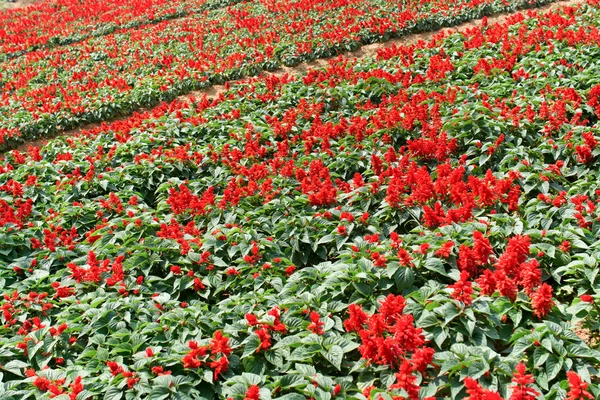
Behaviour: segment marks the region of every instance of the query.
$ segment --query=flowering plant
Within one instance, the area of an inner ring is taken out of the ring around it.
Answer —
[[[480,399],[587,399],[600,397],[596,375],[600,352],[575,329],[597,325],[599,204],[598,87],[600,8],[591,2],[543,14],[532,12],[461,34],[438,34],[429,42],[389,48],[361,61],[333,58],[325,68],[310,70],[300,76],[262,75],[237,84],[215,99],[178,100],[25,152],[10,151],[0,167],[1,389],[4,398],[137,399],[412,399],[457,398]]]
[[[177,96],[230,80],[337,54],[389,38],[451,25],[492,13],[547,3],[551,0],[520,0],[507,3],[485,0],[463,0],[453,3],[438,0],[314,1],[268,0],[243,2],[236,0],[200,0],[167,2],[163,0],[110,1],[88,0],[83,3],[61,0],[56,2],[46,1],[27,9],[0,13],[0,86],[3,94],[0,100],[0,149],[9,149],[24,141],[52,135],[90,123],[121,117],[141,108],[172,100]]]

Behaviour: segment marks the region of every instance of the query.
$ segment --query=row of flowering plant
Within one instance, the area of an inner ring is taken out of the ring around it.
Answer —
[[[131,28],[158,22],[163,20],[176,18],[199,11],[208,5],[213,7],[226,4],[211,0],[207,2],[202,0],[179,2],[169,2],[162,0],[137,0],[133,1],[115,0],[105,1],[87,0],[83,3],[64,0],[42,1],[25,7],[6,10],[0,13],[0,59],[5,60],[39,49],[78,42],[92,36],[102,36],[120,29]]]
[[[293,65],[355,49],[362,44],[455,24],[491,13],[542,4],[549,0],[520,0],[505,4],[501,2],[463,0],[452,3],[438,0],[315,1],[264,0],[248,2],[207,2],[197,11],[178,18],[160,18],[154,23],[126,28],[127,24],[110,34],[88,37],[69,45],[43,48],[0,63],[0,147],[4,149],[14,147],[15,143],[77,127],[89,122],[98,122],[129,114],[133,111],[214,84],[286,65]],[[76,10],[89,15],[84,1]],[[31,25],[24,16],[22,24]]]
[[[299,76],[260,76],[235,85],[215,99],[203,98],[162,104],[152,110],[23,152],[9,151],[0,168],[0,360],[2,397],[10,399],[68,398],[73,399],[340,399],[592,399],[600,397],[597,378],[600,353],[581,331],[597,329],[600,283],[598,279],[599,177],[600,8],[593,2],[542,14],[531,12],[460,34],[440,33],[429,42],[389,48],[361,61],[334,58],[325,69],[312,69]]]

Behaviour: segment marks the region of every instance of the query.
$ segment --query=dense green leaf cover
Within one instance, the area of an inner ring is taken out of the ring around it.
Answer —
[[[515,16],[503,24],[476,28],[465,34],[440,35],[431,43],[381,50],[378,57],[355,61],[333,59],[328,67],[297,77],[262,76],[234,86],[218,99],[164,104],[151,111],[21,153],[11,151],[0,172],[0,285],[3,291],[0,345],[0,397],[8,399],[46,398],[163,399],[317,399],[466,398],[480,386],[509,399],[531,399],[518,393],[539,393],[539,398],[562,399],[578,387],[594,398],[600,396],[596,380],[600,353],[574,333],[577,324],[598,331],[599,181],[600,9],[593,3],[541,15]]]

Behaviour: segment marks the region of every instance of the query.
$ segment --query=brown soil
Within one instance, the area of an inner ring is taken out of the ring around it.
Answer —
[[[0,0],[0,10],[5,9],[12,9],[26,7],[26,6],[34,4],[41,1],[42,0],[18,0],[15,2],[9,2],[4,0]]]
[[[571,330],[581,339],[591,347],[596,349],[600,348],[600,344],[598,338],[598,333],[596,332],[594,333],[587,328],[583,328],[583,322],[579,321]]]
[[[447,28],[437,31],[427,32],[409,35],[384,42],[366,45],[354,51],[343,53],[342,56],[352,59],[359,59],[376,55],[378,50],[396,45],[409,45],[417,43],[420,41],[429,41],[437,34],[443,31],[454,33],[465,31],[471,28],[482,25],[482,19],[477,19],[456,26],[451,28]],[[302,63],[293,67],[281,67],[274,71],[270,72],[262,72],[265,74],[271,74],[279,77],[289,74],[301,75],[311,69],[326,66],[328,63],[326,59],[319,59],[314,61],[306,63]],[[59,132],[55,135],[35,140],[29,141],[19,145],[15,150],[22,151],[26,151],[29,146],[41,146],[51,139],[60,136],[74,136],[83,131],[97,127],[98,123],[84,125],[76,129]],[[205,95],[210,99],[215,99],[222,93],[227,91],[224,85],[214,85],[210,87],[199,91],[194,91],[185,95],[179,96],[179,99],[186,100],[191,97],[200,98]],[[546,12],[559,8],[563,6],[581,4],[585,0],[564,0],[536,8],[534,9],[539,12]],[[507,18],[524,11],[520,11],[513,13],[503,14],[487,17],[488,24],[505,22]],[[19,0],[15,3],[7,3],[17,7],[35,3],[41,0]],[[238,82],[239,80],[230,82],[230,84]],[[4,156],[0,154],[0,160]]]

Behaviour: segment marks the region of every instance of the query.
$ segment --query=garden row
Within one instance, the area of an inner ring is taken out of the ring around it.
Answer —
[[[0,59],[4,61],[37,49],[73,43],[94,36],[100,36],[115,32],[119,29],[126,29],[154,23],[164,20],[176,18],[204,9],[228,5],[233,2],[199,0],[180,2],[157,0],[144,0],[126,1],[122,0],[73,2],[66,0],[46,1],[0,13]]]
[[[283,65],[289,66],[355,49],[362,45],[414,32],[438,29],[492,13],[543,4],[549,0],[504,2],[463,0],[451,3],[439,0],[416,1],[358,0],[316,1],[265,0],[242,3],[224,8],[210,9],[185,17],[118,31],[112,34],[87,39],[72,45],[38,50],[0,64],[0,146],[6,150],[24,141],[46,136],[92,122],[101,122],[173,99],[179,95],[244,76],[253,76],[263,70],[271,70]]]
[[[598,281],[599,230],[600,7],[593,3],[542,14],[516,15],[503,24],[471,29],[466,34],[438,35],[432,42],[381,50],[376,58],[352,61],[339,58],[300,77],[257,77],[235,86],[215,100],[176,101],[70,138],[59,139],[23,154],[12,150],[0,171],[0,256],[3,298],[0,334],[1,392],[2,398],[119,399],[382,399],[456,398],[481,399],[598,399],[597,371],[600,355],[572,331],[578,326],[598,332],[600,285]]]

